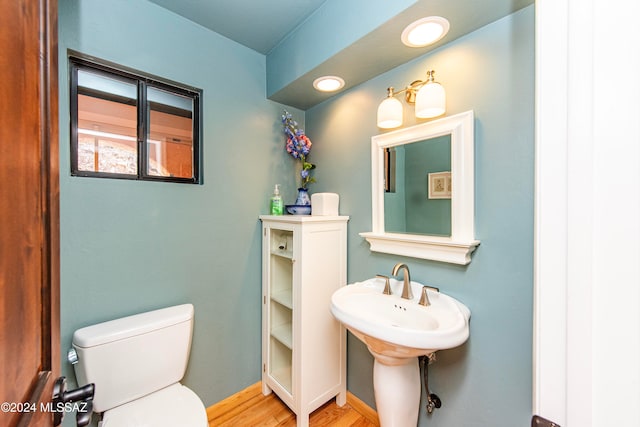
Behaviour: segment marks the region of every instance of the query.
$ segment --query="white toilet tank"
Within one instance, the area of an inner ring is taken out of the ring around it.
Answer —
[[[73,346],[78,356],[78,363],[74,365],[76,375],[79,385],[95,382],[94,412],[102,412],[149,394],[178,382],[183,378],[187,365],[191,343],[194,307],[190,304],[184,304],[122,318],[79,329],[73,334]]]

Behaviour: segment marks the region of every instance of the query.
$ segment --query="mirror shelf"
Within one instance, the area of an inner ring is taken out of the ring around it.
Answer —
[[[423,236],[395,233],[386,233],[364,232],[359,234],[369,242],[371,251],[431,260],[463,265],[469,264],[471,260],[471,254],[480,242],[476,240],[469,242],[454,241],[450,238],[434,236]]]
[[[471,254],[480,243],[474,236],[474,119],[473,110],[399,130],[373,136],[371,140],[372,170],[372,231],[359,234],[369,242],[371,251],[465,265],[471,262]],[[451,236],[443,236],[390,232],[385,232],[384,207],[385,181],[384,150],[416,142],[439,137],[450,134],[451,140]]]

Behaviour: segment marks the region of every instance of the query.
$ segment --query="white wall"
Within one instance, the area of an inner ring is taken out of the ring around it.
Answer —
[[[637,426],[640,415],[640,218],[640,109],[638,105],[640,64],[638,53],[640,31],[635,20],[639,6],[632,0],[540,0],[536,3],[537,53],[536,225],[536,288],[534,370],[534,412],[566,427]]]

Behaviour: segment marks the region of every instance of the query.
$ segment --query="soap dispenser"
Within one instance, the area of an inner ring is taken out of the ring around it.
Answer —
[[[274,192],[270,200],[270,215],[283,215],[284,211],[283,201],[280,195],[279,184],[275,184]]]

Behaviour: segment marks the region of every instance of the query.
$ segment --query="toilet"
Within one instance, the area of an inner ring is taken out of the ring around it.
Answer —
[[[79,386],[95,383],[95,395],[93,401],[93,412],[102,414],[101,427],[140,427],[144,426],[165,427],[209,427],[205,408],[199,397],[192,391],[180,383],[187,366],[191,344],[194,309],[192,304],[184,304],[130,316],[78,329],[73,336],[73,351],[77,356],[77,363],[73,363]]]

